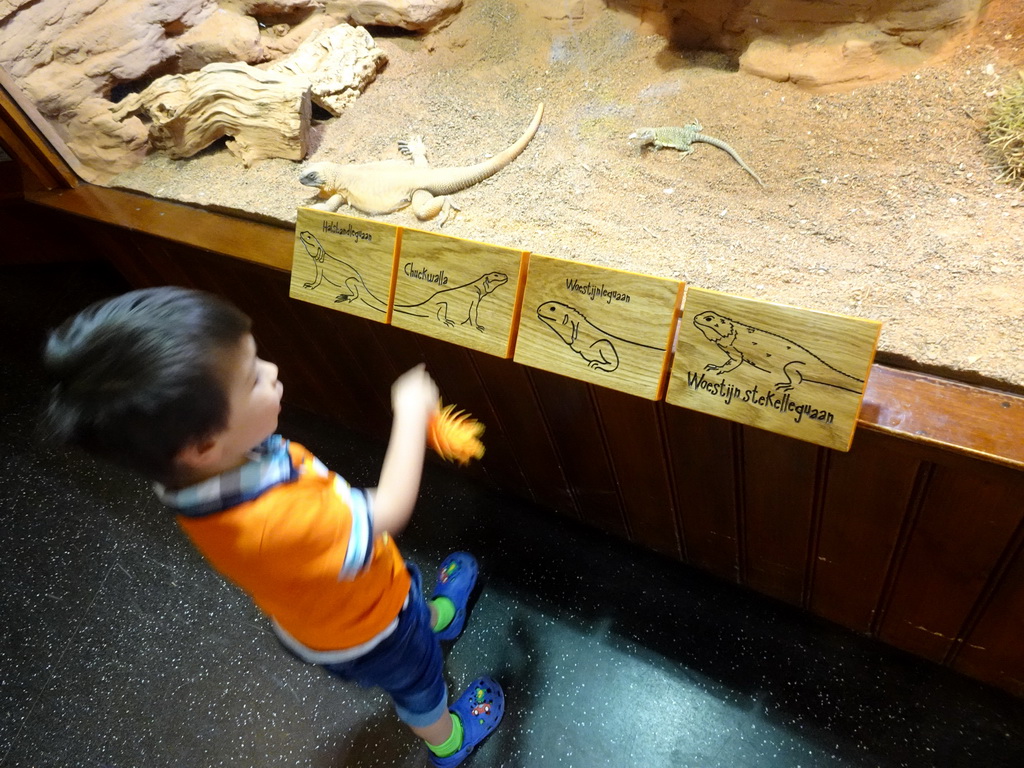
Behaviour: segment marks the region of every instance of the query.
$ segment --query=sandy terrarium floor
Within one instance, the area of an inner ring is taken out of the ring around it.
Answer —
[[[900,78],[839,93],[817,94],[745,74],[725,54],[672,51],[661,37],[637,34],[636,19],[607,11],[583,25],[543,21],[525,0],[469,0],[450,25],[423,38],[370,30],[390,59],[385,69],[344,116],[315,124],[310,160],[361,162],[400,157],[396,142],[410,134],[423,134],[432,165],[469,165],[499,151],[519,137],[540,101],[546,105],[541,129],[522,155],[498,175],[453,197],[461,212],[442,229],[439,220],[421,223],[408,210],[382,217],[384,221],[577,261],[684,280],[694,286],[883,321],[878,360],[1024,393],[1024,193],[995,180],[994,159],[985,146],[984,127],[993,96],[1024,68],[1024,21],[1014,0],[995,0],[968,48]],[[311,189],[298,184],[301,163],[267,160],[247,169],[221,146],[182,162],[153,154],[143,166],[118,176],[111,184],[164,198],[294,223],[297,206],[312,203]],[[685,124],[697,117],[706,133],[727,141],[766,183],[762,189],[728,155],[713,146],[698,143],[689,158],[671,150],[641,152],[627,135],[641,126]]]

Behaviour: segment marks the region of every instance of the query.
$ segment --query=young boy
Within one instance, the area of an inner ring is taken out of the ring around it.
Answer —
[[[339,677],[388,691],[400,719],[426,742],[434,766],[455,767],[500,723],[505,697],[496,680],[480,678],[449,708],[439,640],[454,640],[462,631],[478,568],[471,554],[453,553],[442,564],[431,602],[423,599],[418,569],[404,562],[391,536],[402,530],[412,514],[421,478],[428,422],[438,403],[438,389],[421,364],[399,377],[392,387],[393,426],[376,489],[354,489],[301,446],[275,435],[283,390],[276,365],[258,358],[248,316],[226,302],[202,292],[170,287],[135,291],[89,307],[49,335],[44,362],[54,382],[44,420],[57,440],[134,469],[154,482],[157,495],[176,513],[180,526],[215,568],[242,588],[269,617],[282,643],[301,659],[321,665]]]

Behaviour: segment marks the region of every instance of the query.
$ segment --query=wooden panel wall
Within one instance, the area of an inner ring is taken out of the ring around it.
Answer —
[[[1024,471],[873,431],[860,429],[849,453],[839,453],[660,403],[649,402],[288,298],[288,274],[152,236],[86,221],[78,223],[79,231],[135,285],[178,284],[213,290],[232,299],[255,319],[255,334],[264,356],[279,363],[287,400],[383,440],[389,426],[389,386],[397,374],[417,362],[426,361],[447,399],[470,411],[487,425],[485,459],[468,470],[485,480],[644,547],[758,591],[1020,695],[1024,689]]]

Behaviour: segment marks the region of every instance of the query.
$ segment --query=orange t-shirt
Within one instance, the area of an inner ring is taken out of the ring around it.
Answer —
[[[365,546],[370,531],[359,532],[348,501],[348,485],[333,472],[326,472],[309,451],[294,442],[288,448],[292,464],[298,471],[298,478],[272,486],[256,498],[220,512],[194,517],[178,515],[178,522],[200,552],[210,561],[214,568],[251,595],[255,603],[292,637],[310,649],[321,651],[342,650],[363,644],[382,632],[398,616],[410,590],[411,577],[393,540],[386,533],[373,539],[367,564],[355,573],[344,573],[349,546]]]

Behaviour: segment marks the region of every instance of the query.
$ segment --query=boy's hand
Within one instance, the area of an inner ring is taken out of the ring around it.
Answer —
[[[438,386],[426,370],[425,364],[420,364],[401,375],[394,383],[392,387],[392,407],[395,414],[407,414],[411,416],[422,416],[426,423],[439,406],[439,400],[440,396]]]

